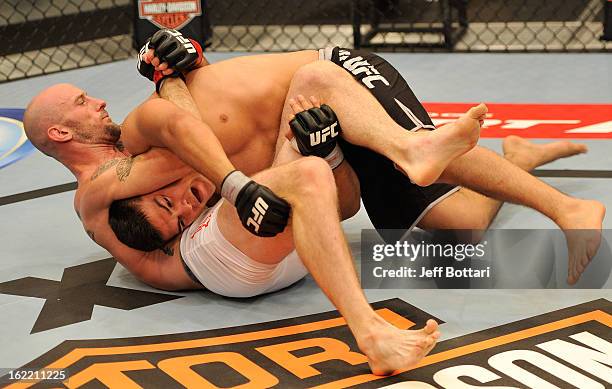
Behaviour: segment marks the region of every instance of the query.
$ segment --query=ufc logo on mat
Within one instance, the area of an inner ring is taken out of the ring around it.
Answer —
[[[332,139],[338,136],[338,132],[336,129],[338,122],[336,122],[322,130],[310,134],[310,145],[315,146],[323,142],[326,142],[328,138]]]
[[[252,216],[247,221],[247,226],[253,226],[255,232],[259,232],[260,225],[269,207],[268,205],[262,197],[258,197],[252,209]]]
[[[191,43],[189,39],[185,38],[179,31],[174,30],[170,30],[169,33],[182,43],[184,47],[188,52],[189,53],[196,53],[196,50],[192,43]]]

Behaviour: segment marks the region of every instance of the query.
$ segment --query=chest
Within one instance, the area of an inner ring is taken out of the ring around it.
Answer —
[[[248,164],[252,163],[257,165],[264,160],[268,163],[270,158],[274,155],[274,151],[279,132],[280,113],[271,112],[261,105],[256,106],[224,101],[217,101],[215,105],[201,104],[201,100],[199,105],[203,121],[209,125],[221,143],[227,155],[237,168],[251,170]]]

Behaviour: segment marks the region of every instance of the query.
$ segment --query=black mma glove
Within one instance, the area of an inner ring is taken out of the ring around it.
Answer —
[[[166,62],[169,68],[179,72],[186,72],[200,65],[203,59],[202,49],[197,41],[184,37],[179,31],[171,29],[163,29],[158,31],[150,38],[149,45],[155,52],[155,56],[159,58],[162,63]]]
[[[184,81],[184,78],[180,72],[175,71],[169,75],[165,75],[160,71],[156,71],[153,65],[144,61],[144,56],[150,48],[150,42],[148,41],[141,48],[138,57],[137,68],[140,74],[145,77],[154,82],[156,86],[156,92],[159,94],[161,87],[163,81],[168,78],[173,77],[181,77]]]
[[[297,113],[294,118],[289,123],[295,140],[291,143],[303,156],[317,156],[325,159],[330,165],[332,169],[338,166],[343,161],[344,157],[340,148],[337,144],[337,138],[341,132],[341,128],[334,112],[328,105],[323,104],[320,108],[316,107]]]
[[[283,231],[288,222],[290,211],[290,205],[284,200],[276,195],[267,187],[259,184],[247,177],[239,171],[235,170],[226,176],[221,186],[221,195],[235,206],[243,226],[253,234],[260,237],[272,237]]]

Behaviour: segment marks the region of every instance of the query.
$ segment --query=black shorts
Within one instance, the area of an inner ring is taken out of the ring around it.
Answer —
[[[361,185],[361,196],[370,220],[377,229],[400,229],[404,230],[413,228],[420,220],[436,203],[457,190],[458,186],[443,184],[434,184],[427,187],[420,187],[414,184],[403,174],[397,170],[389,159],[368,149],[348,143],[341,139],[340,144],[346,158],[356,173]],[[347,71],[361,84],[373,94],[393,120],[410,131],[421,129],[436,130],[428,114],[399,72],[385,60],[376,55],[365,51],[337,48],[321,50],[321,56],[340,66]]]

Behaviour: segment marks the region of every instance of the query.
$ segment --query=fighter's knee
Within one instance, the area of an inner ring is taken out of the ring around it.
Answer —
[[[294,163],[295,169],[296,186],[299,190],[309,192],[315,192],[319,193],[326,192],[335,191],[335,182],[332,170],[326,161],[321,158],[312,156],[302,158]]]
[[[337,77],[342,77],[347,75],[340,67],[328,61],[318,61],[305,65],[298,69],[294,76],[293,81],[302,83],[311,87],[325,87],[333,84]]]

